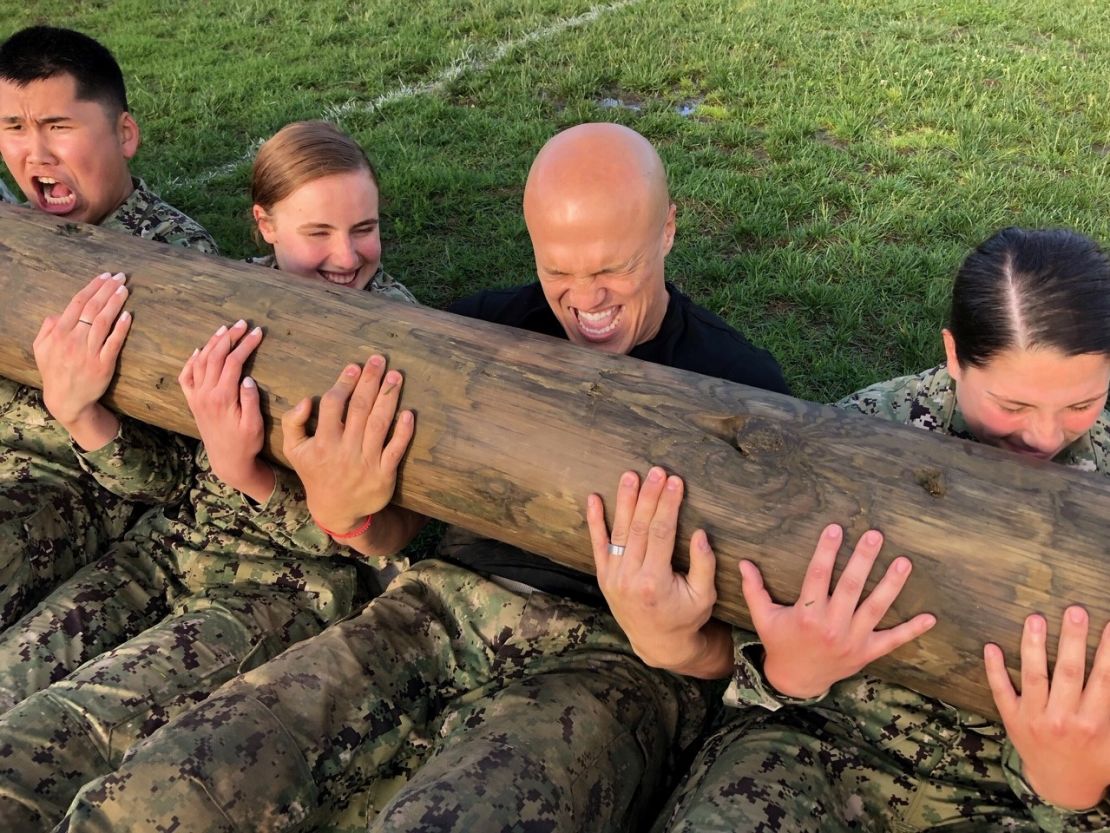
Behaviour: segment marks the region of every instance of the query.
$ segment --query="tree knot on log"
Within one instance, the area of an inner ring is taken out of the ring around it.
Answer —
[[[79,224],[66,222],[60,225],[56,228],[55,233],[60,236],[67,237],[87,237],[91,236],[90,232]]]
[[[692,422],[701,430],[725,442],[743,456],[747,457],[754,453],[778,453],[787,449],[787,442],[780,427],[771,421],[763,418],[743,414],[726,416],[709,414],[697,414],[692,417]]]
[[[932,468],[922,468],[914,471],[914,476],[915,482],[925,490],[930,495],[937,498],[944,497],[947,493],[947,488],[943,472],[940,470]]]

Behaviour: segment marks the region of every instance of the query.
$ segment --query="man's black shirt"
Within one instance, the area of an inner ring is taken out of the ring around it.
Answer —
[[[778,364],[769,352],[751,344],[744,336],[714,314],[696,304],[670,283],[666,284],[670,300],[657,336],[631,349],[630,357],[776,392],[790,393]],[[527,584],[540,590],[598,606],[606,605],[594,577],[509,545],[450,529],[440,548],[440,555],[484,575],[498,576]],[[448,308],[452,313],[565,339],[566,333],[548,304],[539,282],[518,288],[485,290],[455,303]]]

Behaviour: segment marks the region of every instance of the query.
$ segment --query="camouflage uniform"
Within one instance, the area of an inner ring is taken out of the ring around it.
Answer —
[[[1023,778],[1020,758],[998,723],[896,685],[861,675],[842,681],[820,700],[798,701],[776,694],[762,675],[762,649],[753,633],[734,629],[735,669],[724,702],[736,708],[703,746],[688,777],[657,826],[658,831],[849,831],[990,830],[1051,832],[1110,830],[1110,806],[1106,802],[1089,812],[1072,812],[1041,802]],[[919,374],[875,385],[844,398],[837,406],[974,441],[956,403],[955,384],[943,366]],[[1084,470],[1110,474],[1110,413],[1104,412],[1091,431],[1056,457],[1058,462]]]
[[[46,411],[40,391],[0,377],[0,629],[7,628],[55,586],[122,536],[137,504],[165,501],[165,492],[147,488],[115,496],[82,471],[67,432]],[[136,180],[134,193],[100,226],[163,242],[216,253],[214,241],[198,224],[151,193],[142,181]],[[163,431],[123,417],[122,431],[132,445],[144,447],[153,460],[171,464],[178,456],[177,439]],[[171,472],[165,479],[172,489],[185,480]]]
[[[424,560],[401,575],[360,613],[237,679],[133,749],[117,772],[89,785],[75,800],[63,830],[271,831],[316,829],[370,781],[394,775],[408,763],[419,763],[430,743],[432,755],[370,826],[370,830],[580,830],[641,829],[667,773],[674,771],[673,749],[687,747],[701,727],[702,703],[698,684],[642,665],[607,612],[546,593],[523,594],[444,561]]]
[[[113,493],[155,492],[151,485],[161,483],[170,506],[152,508],[99,560],[80,570],[0,637],[0,720],[0,829],[35,830],[55,825],[83,784],[114,769],[127,748],[240,672],[256,666],[352,611],[357,581],[355,564],[337,556],[340,548],[310,520],[299,481],[293,473],[276,467],[276,487],[266,504],[257,505],[213,476],[204,448],[183,450],[175,465],[167,465],[122,434],[102,450],[79,453],[82,465]]]
[[[3,180],[0,180],[0,202],[14,203],[18,202],[15,197],[7,187]]]

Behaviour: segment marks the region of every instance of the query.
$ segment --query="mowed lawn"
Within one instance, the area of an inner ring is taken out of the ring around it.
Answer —
[[[1002,225],[1065,225],[1110,242],[1107,183],[1110,148],[1110,5],[1098,0],[935,0],[724,2],[720,0],[631,0],[611,3],[487,0],[220,0],[175,4],[1,0],[2,36],[35,21],[76,27],[102,39],[121,59],[146,140],[134,167],[163,195],[205,223],[231,257],[253,253],[246,192],[251,148],[291,119],[331,117],[363,143],[383,174],[385,264],[427,303],[437,306],[486,285],[523,283],[534,274],[519,201],[529,161],[548,135],[580,121],[607,119],[630,124],[657,144],[668,166],[681,223],[669,266],[671,280],[777,354],[799,396],[829,401],[868,382],[934,365],[952,272],[968,248]]]

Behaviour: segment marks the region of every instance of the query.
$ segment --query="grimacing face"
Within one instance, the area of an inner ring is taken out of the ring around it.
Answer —
[[[76,80],[70,74],[64,73],[21,86],[0,79],[0,155],[29,202],[40,210],[74,221],[96,224],[101,222],[127,199],[133,188],[128,162],[137,151],[140,143],[139,128],[129,113],[114,114],[100,102],[78,100]]]
[[[529,218],[529,228],[540,282],[546,299],[572,343],[623,355],[657,334],[669,302],[664,280],[664,261],[673,243],[675,228],[675,206],[670,204],[662,221],[657,217],[641,222],[625,223],[619,212],[606,212],[577,223],[546,221],[542,218]]]
[[[956,382],[957,401],[968,426],[980,441],[1017,453],[1041,459],[1052,459],[1091,429],[1105,406],[1110,378],[1110,357],[1100,353],[1067,356],[1054,348],[1011,348],[997,354],[983,367],[960,367],[956,359],[954,340],[946,329],[944,335],[949,371]]]
[[[381,256],[378,190],[367,170],[358,170],[320,177],[302,185],[266,211],[259,205],[254,206],[254,216],[263,237],[273,248],[280,270],[354,289],[365,288],[379,268]]]

